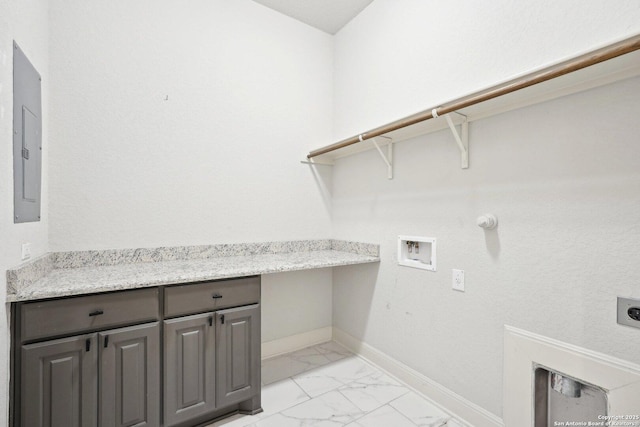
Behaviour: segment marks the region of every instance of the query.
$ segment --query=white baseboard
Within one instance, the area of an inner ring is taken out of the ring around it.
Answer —
[[[271,341],[262,343],[261,347],[262,353],[262,359],[265,359],[291,352],[307,347],[326,342],[331,340],[333,331],[331,326],[321,328]]]
[[[413,388],[418,392],[431,400],[456,417],[475,427],[504,427],[503,421],[499,417],[462,397],[438,383],[373,347],[334,327],[333,332],[333,340],[344,346],[364,359],[381,368]]]

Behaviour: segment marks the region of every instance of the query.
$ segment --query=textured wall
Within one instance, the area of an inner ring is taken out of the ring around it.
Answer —
[[[334,270],[334,325],[390,355],[499,416],[501,412],[503,324],[508,324],[640,364],[637,346],[640,330],[616,325],[616,295],[640,298],[638,254],[640,250],[640,174],[637,167],[640,149],[637,143],[640,82],[638,78],[472,123],[470,133],[470,169],[459,169],[459,155],[450,133],[440,132],[397,144],[395,152],[395,178],[388,183],[378,155],[372,151],[341,160],[335,168],[334,209],[335,235],[342,238],[380,242],[382,261],[378,273],[367,266]],[[437,237],[437,273],[396,266],[396,236],[402,234]],[[477,216],[489,212],[498,215],[498,229],[485,232],[474,224]],[[466,293],[450,290],[453,269],[465,269]],[[602,106],[608,109],[611,120],[601,121]]]
[[[0,272],[19,262],[20,242],[31,241],[36,255],[47,250],[49,233],[52,251],[327,237],[333,217],[334,237],[382,243],[381,267],[364,266],[334,269],[334,324],[497,414],[501,414],[502,324],[507,323],[640,363],[628,344],[637,340],[637,331],[615,326],[613,310],[615,294],[637,296],[635,255],[638,251],[640,180],[633,161],[640,153],[630,135],[638,133],[638,79],[503,115],[472,124],[471,170],[461,171],[449,133],[441,132],[398,145],[396,180],[387,181],[376,153],[368,152],[337,162],[332,209],[323,186],[332,184],[329,176],[318,178],[297,162],[308,151],[333,139],[349,135],[639,31],[640,8],[634,0],[617,1],[616,7],[593,1],[483,2],[461,1],[377,0],[334,38],[246,0],[194,0],[187,6],[170,0],[126,2],[53,0],[49,16],[46,0],[0,1],[0,138],[4,152],[4,179],[0,179],[1,217]],[[43,221],[38,224],[12,224],[11,133],[11,40],[16,38],[43,75],[44,124]],[[432,273],[395,266],[395,236],[403,232],[439,237],[439,272]],[[306,309],[295,305],[284,290],[304,281],[297,273],[266,278],[265,298],[282,304],[265,316],[265,337],[272,339],[298,332],[281,313]],[[330,277],[321,270],[303,279],[316,298],[326,302],[331,296]],[[474,225],[476,215],[493,210],[501,219],[497,232],[486,234]],[[468,291],[461,295],[450,290],[450,268],[466,269]],[[326,326],[329,307],[321,312],[308,305],[306,329]],[[7,392],[0,389],[0,415],[6,414]],[[0,368],[0,383],[7,383],[8,356]],[[7,355],[7,339],[0,341],[0,353]],[[6,321],[1,322],[0,335],[7,337]],[[603,121],[603,105],[613,109]]]
[[[614,4],[593,0],[547,0],[515,2],[510,0],[483,2],[468,0],[453,0],[444,2],[415,0],[376,0],[336,35],[334,66],[334,139],[341,139],[494,84],[585,51],[640,32],[640,4],[634,0],[620,0]]]
[[[262,342],[267,342],[294,335],[303,333],[332,325],[332,268],[262,275]]]
[[[331,137],[332,85],[332,37],[249,0],[194,0],[186,4],[169,0],[115,1],[53,0],[51,18],[52,121],[51,180],[51,245],[54,250],[93,249],[324,238],[330,233],[330,214],[309,167],[298,163],[310,148],[327,142]]]
[[[47,160],[49,151],[48,104],[50,81],[48,69],[48,0],[11,1],[0,0],[0,168],[1,173],[0,184],[0,300],[4,301],[6,292],[6,270],[19,264],[21,255],[21,243],[31,242],[32,246],[32,256],[37,256],[48,250],[48,190],[47,186],[48,174]],[[43,124],[43,158],[41,206],[41,221],[33,223],[13,224],[13,140],[12,135],[13,123],[13,81],[12,77],[13,61],[13,39],[17,42],[40,73],[42,80]],[[4,304],[0,306],[0,353],[1,357],[0,370],[0,408],[0,426],[7,425],[9,348],[9,306]]]
[[[380,242],[382,261],[378,269],[366,266],[334,270],[334,325],[386,353],[497,415],[502,414],[502,325],[508,324],[638,363],[636,347],[640,331],[615,324],[616,295],[639,296],[637,255],[640,248],[640,176],[637,165],[640,149],[637,143],[640,84],[639,78],[471,123],[470,128],[470,170],[459,169],[459,153],[448,130],[402,142],[395,147],[395,179],[387,181],[385,168],[375,150],[338,160],[333,177],[333,216],[334,238]],[[538,67],[640,31],[640,9],[636,2],[618,2],[615,8],[596,2],[435,2],[377,0],[336,36],[335,75],[335,129],[337,138],[350,135]],[[436,273],[396,266],[396,238],[400,233],[438,237],[438,269]],[[477,215],[494,212],[501,222],[496,231],[485,232],[474,224]],[[466,270],[466,293],[451,291],[452,268]]]
[[[331,137],[332,85],[332,37],[248,0],[195,0],[185,4],[169,0],[117,1],[53,0],[51,18],[52,119],[51,182],[51,245],[53,250],[120,248],[324,238],[330,235],[330,209],[310,167],[298,163],[310,148],[325,143]],[[264,277],[263,341],[271,340],[331,325],[331,274],[314,272],[307,275],[283,274]],[[314,295],[325,305],[309,299],[293,304],[289,292],[293,289]],[[304,317],[293,325],[284,313],[297,313]]]

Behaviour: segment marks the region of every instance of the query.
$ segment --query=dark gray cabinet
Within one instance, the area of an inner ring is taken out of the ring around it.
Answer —
[[[212,311],[252,304],[260,301],[260,277],[248,277],[236,279],[194,284],[177,285],[168,287],[164,290],[164,313],[166,317],[172,317]]]
[[[164,425],[168,427],[176,425],[205,414],[214,410],[216,406],[215,397],[215,339],[214,314],[210,313],[165,320],[164,325]]]
[[[224,310],[217,312],[217,403],[220,407],[250,399],[259,393],[260,383],[260,308],[258,303],[253,305]]]
[[[96,333],[90,335],[73,337],[22,346],[22,389],[29,392],[21,399],[22,426],[35,427],[64,426],[71,427],[96,427],[97,368],[98,354]]]
[[[110,293],[52,300],[31,302],[22,304],[20,312],[20,322],[22,326],[21,339],[25,341],[39,340],[64,335],[75,335],[92,330],[110,329],[157,320],[159,316],[159,309],[158,302],[159,293],[157,288]]]
[[[159,322],[140,325],[99,333],[101,360],[99,366],[99,427],[154,427],[160,425],[160,367]]]
[[[17,427],[192,427],[235,412],[254,414],[261,412],[260,385],[260,276],[213,282],[195,283],[12,304],[12,338],[18,345],[12,348],[12,367],[11,426]]]
[[[253,414],[261,412],[260,387],[260,277],[250,277],[223,281],[171,286],[165,289],[164,312],[165,317],[176,317],[164,321],[164,381],[164,422],[166,427],[196,425],[208,415],[211,419],[226,409]]]
[[[20,380],[14,382],[12,425],[26,427],[70,427],[160,426],[160,370],[159,325],[160,309],[158,288],[146,289],[24,303],[14,305],[14,340],[22,345],[14,349],[12,373]],[[55,339],[63,334],[68,337]]]
[[[143,427],[159,426],[160,418],[159,323],[154,323],[107,331],[99,334],[84,335],[22,346],[22,378],[21,382],[22,398],[22,427],[82,427],[89,426],[112,427]]]

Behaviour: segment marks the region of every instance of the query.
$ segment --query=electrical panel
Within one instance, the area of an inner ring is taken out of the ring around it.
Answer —
[[[41,196],[42,136],[41,77],[19,46],[14,41],[13,58],[13,132],[14,186],[14,223],[34,222],[40,220]]]

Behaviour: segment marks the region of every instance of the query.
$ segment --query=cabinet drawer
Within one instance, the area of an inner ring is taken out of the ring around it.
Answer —
[[[26,341],[48,337],[82,332],[110,327],[155,320],[159,319],[158,288],[145,289],[69,298],[57,300],[27,303],[21,306],[22,341]]]
[[[212,282],[173,286],[165,288],[165,304],[164,311],[166,317],[171,317],[220,309],[256,303],[260,301],[260,276]]]

